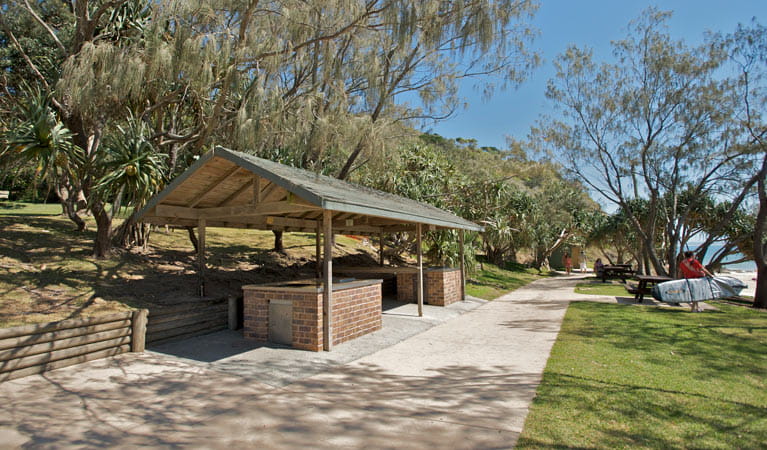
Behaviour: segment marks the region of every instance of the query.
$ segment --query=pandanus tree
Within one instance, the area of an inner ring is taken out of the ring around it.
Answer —
[[[85,230],[85,223],[77,214],[78,209],[86,208],[86,200],[82,194],[78,196],[73,194],[82,192],[79,188],[80,173],[83,169],[84,157],[81,149],[73,143],[73,134],[60,120],[50,104],[51,96],[36,89],[29,89],[26,95],[20,98],[15,116],[21,119],[9,125],[9,129],[0,135],[0,166],[9,167],[15,164],[33,164],[38,179],[50,183],[58,195],[65,213],[77,224],[78,230]]]
[[[98,161],[97,172],[103,174],[95,186],[94,194],[100,196],[103,204],[111,199],[112,205],[109,217],[114,219],[124,205],[131,212],[125,221],[117,229],[115,240],[122,245],[146,245],[148,226],[136,223],[135,219],[138,212],[146,203],[148,199],[164,185],[168,174],[167,155],[158,152],[148,138],[151,134],[145,123],[130,118],[126,127],[119,126],[108,136],[103,145],[103,158]],[[112,231],[109,227],[110,235],[102,238],[99,242],[108,242],[112,237]]]

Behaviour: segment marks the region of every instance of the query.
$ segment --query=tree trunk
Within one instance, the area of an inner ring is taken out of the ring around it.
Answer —
[[[756,289],[754,299],[753,307],[758,308],[767,309],[767,264],[761,263],[757,262],[757,276]]]
[[[76,225],[78,233],[86,230],[87,226],[86,222],[77,214],[77,198],[71,194],[71,190],[58,184],[55,189],[64,213]]]
[[[767,308],[767,256],[765,253],[766,246],[764,242],[765,233],[767,229],[767,180],[767,153],[764,154],[757,184],[757,190],[759,201],[759,207],[755,223],[753,235],[753,247],[755,260],[757,267],[757,283],[754,301],[754,307],[759,308]]]
[[[110,215],[109,215],[101,202],[97,202],[92,206],[92,210],[97,226],[97,231],[93,251],[93,256],[100,259],[106,257],[110,252],[112,248],[112,223]]]
[[[116,246],[127,248],[134,246],[146,247],[148,243],[149,231],[149,226],[143,223],[137,223],[135,219],[140,209],[136,208],[128,218],[118,227],[114,233],[114,239],[113,241]]]
[[[194,227],[188,226],[186,227],[188,234],[189,238],[194,248],[195,254],[198,252],[199,247],[199,243],[196,235],[195,234]]]
[[[274,246],[273,251],[284,254],[285,252],[283,244],[283,231],[281,231],[273,230],[274,238]]]

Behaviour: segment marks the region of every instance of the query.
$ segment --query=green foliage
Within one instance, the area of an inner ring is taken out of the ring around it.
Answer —
[[[159,153],[148,139],[149,131],[145,123],[131,119],[126,128],[118,126],[115,132],[108,137],[104,143],[103,156],[98,162],[98,172],[105,174],[99,178],[94,188],[94,194],[105,200],[119,195],[128,207],[142,207],[150,197],[160,190],[166,179],[167,172],[166,155]]]
[[[421,201],[463,216],[468,208],[469,198],[463,196],[463,189],[467,184],[467,178],[458,171],[453,164],[431,146],[416,143],[403,146],[398,154],[398,159],[390,161],[386,170],[375,170],[366,167],[359,172],[359,181],[363,184],[414,200]],[[445,230],[443,231],[431,231],[426,234],[424,241],[428,250],[426,256],[435,264],[456,267],[459,262],[459,239],[457,231]],[[470,270],[473,266],[476,236],[472,233],[467,233],[465,241],[465,256]],[[413,241],[412,236],[400,250],[412,250]]]
[[[18,162],[37,164],[35,174],[43,179],[50,178],[56,179],[72,176],[79,166],[83,164],[83,156],[81,151],[72,141],[73,134],[59,120],[50,106],[50,96],[37,90],[29,93],[19,105],[19,115],[24,119],[0,136],[0,165],[9,166]]]

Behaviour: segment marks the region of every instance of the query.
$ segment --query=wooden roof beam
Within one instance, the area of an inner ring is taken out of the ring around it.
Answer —
[[[187,205],[187,207],[194,208],[204,199],[206,195],[213,191],[219,185],[227,180],[242,168],[236,164],[235,166],[226,172],[221,176],[217,178],[212,182],[207,185],[200,194],[198,194],[195,200]]]
[[[155,212],[155,216],[188,219],[195,219],[204,218],[209,219],[244,216],[275,215],[304,212],[308,210],[315,210],[320,208],[304,202],[293,201],[263,202],[257,205],[227,206],[223,207],[203,208],[193,208],[163,205],[156,205]]]

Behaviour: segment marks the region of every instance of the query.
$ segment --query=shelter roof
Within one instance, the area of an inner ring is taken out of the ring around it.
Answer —
[[[292,167],[221,147],[217,147],[204,155],[151,200],[140,213],[139,220],[160,225],[196,226],[203,218],[207,226],[222,227],[269,229],[288,231],[316,231],[324,209],[333,212],[333,228],[340,233],[363,234],[412,230],[414,225],[419,223],[436,228],[459,229],[482,231],[482,227],[446,211],[433,206],[309,171]]]

